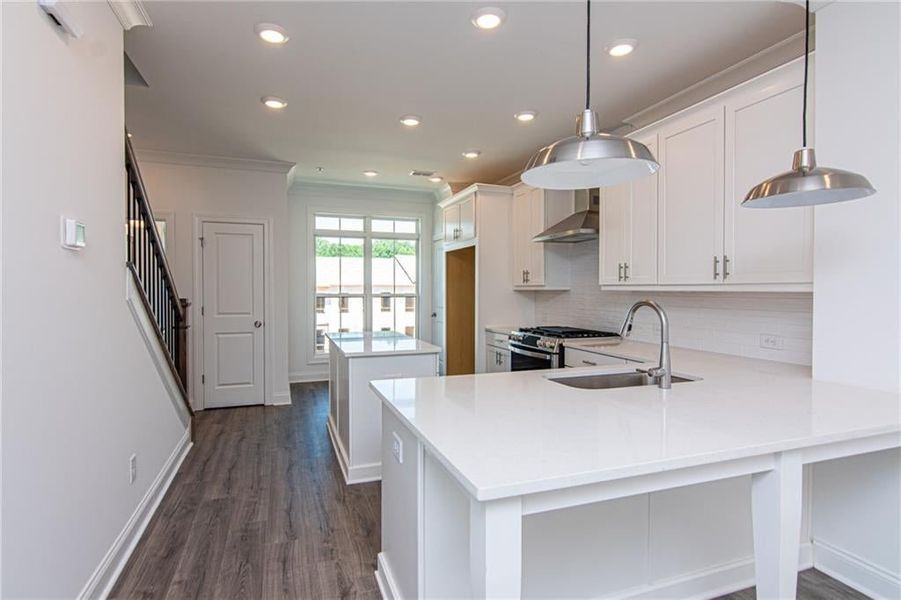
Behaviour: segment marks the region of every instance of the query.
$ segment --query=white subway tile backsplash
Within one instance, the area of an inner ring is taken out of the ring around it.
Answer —
[[[618,330],[629,307],[638,299],[649,298],[661,303],[670,318],[671,342],[674,346],[805,365],[811,365],[812,347],[812,294],[804,293],[678,292],[644,292],[602,291],[598,285],[598,247],[596,242],[586,242],[572,246],[572,284],[569,292],[536,292],[536,322],[540,324],[557,324],[608,330]],[[656,342],[660,333],[655,314],[641,310],[636,317],[632,338],[641,341]],[[782,351],[760,347],[760,333],[782,336],[784,343]]]

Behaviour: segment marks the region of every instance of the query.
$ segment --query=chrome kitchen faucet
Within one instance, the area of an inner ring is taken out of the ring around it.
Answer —
[[[657,378],[659,389],[670,389],[672,372],[669,342],[669,327],[667,315],[661,306],[652,300],[642,300],[635,303],[628,311],[620,333],[621,338],[626,338],[631,334],[635,312],[642,307],[647,307],[655,311],[660,320],[661,332],[659,366],[647,370],[647,374],[652,377]]]

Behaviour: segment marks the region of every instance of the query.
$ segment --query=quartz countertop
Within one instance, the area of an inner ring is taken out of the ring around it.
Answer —
[[[613,366],[374,381],[371,387],[474,498],[486,500],[532,493],[889,433],[901,433],[901,398],[900,394],[811,380],[810,367],[675,348],[671,349],[674,374],[702,378],[696,381],[675,384],[667,392],[654,386],[599,390],[577,389],[557,383],[548,378],[622,371],[656,365],[658,345],[628,341],[603,345],[598,352],[647,361],[645,365]],[[591,340],[570,345],[588,349]]]
[[[508,335],[517,330],[520,329],[520,326],[512,326],[498,325],[496,326],[486,326],[485,329],[488,332]]]
[[[339,352],[348,357],[381,356],[392,355],[436,354],[441,352],[441,348],[413,337],[395,332],[335,332],[326,333],[326,337],[331,341]]]

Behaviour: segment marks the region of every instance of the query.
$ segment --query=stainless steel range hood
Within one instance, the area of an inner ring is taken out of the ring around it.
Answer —
[[[575,191],[575,206],[578,211],[569,216],[532,238],[532,242],[557,243],[577,243],[597,239],[599,232],[599,189]]]

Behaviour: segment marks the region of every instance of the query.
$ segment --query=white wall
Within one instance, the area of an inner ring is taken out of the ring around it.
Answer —
[[[819,163],[865,173],[877,190],[877,194],[862,200],[816,208],[813,340],[814,378],[894,391],[901,391],[901,354],[899,330],[901,315],[899,236],[901,229],[899,154],[901,42],[899,38],[899,5],[895,3],[838,3],[817,10],[816,112],[816,146]],[[894,451],[817,465],[814,471],[814,536],[815,560],[822,569],[851,581],[879,596],[901,597],[901,452]]]
[[[271,227],[271,264],[273,299],[273,314],[266,317],[266,332],[269,351],[265,397],[267,404],[290,403],[288,376],[288,265],[289,239],[287,192],[289,164],[207,158],[137,150],[140,169],[153,209],[174,214],[175,248],[168,250],[180,296],[194,301],[195,256],[199,251],[198,236],[194,230],[196,217],[267,219]],[[192,401],[197,408],[201,406],[202,390],[199,379],[200,365],[195,347],[199,347],[200,328],[192,328],[191,345],[191,375]],[[201,322],[199,297],[191,306],[191,323]]]
[[[79,41],[61,36],[35,2],[3,2],[2,7],[3,132],[2,281],[2,473],[2,597],[76,597],[96,569],[186,432],[165,390],[127,306],[124,237],[125,208],[122,28],[105,2],[72,3],[68,8],[85,32]],[[86,223],[88,247],[77,254],[60,248],[59,216],[74,217]],[[128,459],[133,452],[138,456],[137,481],[129,485]]]
[[[315,359],[313,347],[313,320],[312,297],[314,284],[311,258],[313,245],[310,235],[310,217],[317,212],[371,216],[415,217],[421,219],[420,274],[419,337],[428,340],[430,336],[431,292],[431,238],[435,197],[432,193],[399,189],[316,183],[298,181],[290,188],[288,196],[288,219],[290,230],[289,264],[290,274],[289,307],[290,373],[291,381],[327,380],[328,376],[327,360]]]
[[[629,307],[640,298],[653,298],[664,307],[671,321],[671,343],[675,346],[734,355],[808,365],[811,361],[811,314],[812,302],[810,294],[737,293],[725,292],[644,292],[602,291],[598,285],[598,242],[586,242],[572,245],[572,284],[569,292],[536,292],[536,324],[563,325],[618,331]],[[659,325],[655,314],[642,310],[637,313],[632,336],[636,341],[659,342]],[[782,350],[760,349],[760,334],[782,335],[784,344]]]

